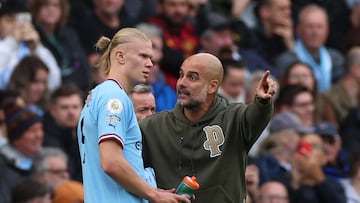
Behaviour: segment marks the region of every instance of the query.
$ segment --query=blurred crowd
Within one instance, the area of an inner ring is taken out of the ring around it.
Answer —
[[[220,59],[224,68],[224,79],[218,94],[230,103],[241,102],[248,104],[254,99],[255,88],[265,70],[270,70],[272,78],[278,82],[280,89],[274,101],[275,111],[271,121],[250,151],[246,176],[248,203],[282,202],[301,203],[360,203],[360,118],[360,0],[130,0],[0,0],[0,203],[21,202],[37,199],[41,202],[83,202],[82,176],[76,129],[81,110],[88,93],[92,88],[106,79],[106,75],[99,70],[97,62],[100,54],[94,45],[100,36],[112,37],[122,27],[136,27],[148,35],[153,44],[152,68],[146,85],[135,87],[130,96],[133,101],[136,114],[139,121],[156,112],[172,109],[177,101],[175,86],[181,64],[185,58],[195,53],[204,52],[211,53]]]

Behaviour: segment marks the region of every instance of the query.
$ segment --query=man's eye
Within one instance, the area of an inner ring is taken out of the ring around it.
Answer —
[[[138,110],[139,113],[143,113],[146,112],[146,109],[142,108]]]
[[[141,54],[140,53],[141,57],[146,58],[150,58],[150,56],[146,54]]]

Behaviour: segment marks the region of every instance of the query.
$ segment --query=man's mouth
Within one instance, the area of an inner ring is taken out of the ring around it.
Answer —
[[[143,72],[143,73],[146,79],[147,78],[148,78],[150,73],[151,72]]]
[[[190,92],[184,89],[181,89],[177,91],[178,95],[185,95],[189,96],[190,94]]]

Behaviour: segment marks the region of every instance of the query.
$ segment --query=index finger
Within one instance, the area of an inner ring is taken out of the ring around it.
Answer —
[[[264,84],[262,83],[267,82],[267,80],[270,74],[270,71],[268,70],[266,71],[265,72],[262,77],[260,81],[260,84]]]

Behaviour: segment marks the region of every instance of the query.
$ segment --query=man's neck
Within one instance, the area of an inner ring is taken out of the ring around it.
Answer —
[[[103,24],[111,28],[116,28],[120,26],[120,19],[118,15],[116,14],[109,14],[105,13],[100,10],[96,9],[95,12],[95,14]]]
[[[197,122],[205,115],[206,111],[206,110],[202,108],[196,109],[194,109],[184,108],[184,114],[186,118],[192,122]]]
[[[133,85],[130,84],[126,78],[125,79],[121,77],[117,77],[110,73],[108,77],[106,78],[108,79],[116,81],[123,90],[124,88],[124,91],[128,94],[131,90],[133,86]]]
[[[204,102],[201,106],[198,106],[193,108],[185,107],[184,110],[184,114],[186,118],[192,122],[196,122],[200,121],[200,120],[209,110],[213,104],[214,102],[214,98],[209,98],[208,96],[208,101]]]
[[[312,57],[316,60],[319,58],[320,48],[312,48],[306,47],[306,49]]]

